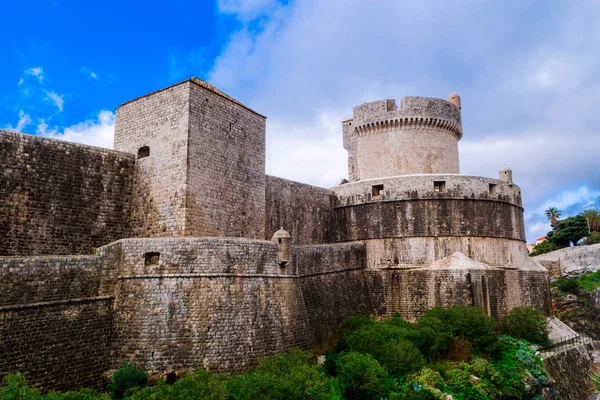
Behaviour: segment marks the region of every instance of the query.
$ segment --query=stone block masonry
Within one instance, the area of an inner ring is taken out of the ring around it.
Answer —
[[[110,345],[113,326],[113,301],[116,283],[117,264],[120,249],[116,247],[106,247],[98,250],[98,255],[76,256],[0,257],[0,378],[9,373],[22,373],[30,383],[45,389],[65,390],[81,387],[102,388],[102,375],[111,365]]]
[[[133,185],[133,177],[135,156],[110,150],[0,130],[0,256],[20,255],[71,254],[91,254],[95,248],[120,238],[130,236],[130,220]]]
[[[265,239],[270,239],[271,235],[281,227],[285,227],[294,232],[292,239],[294,245],[303,245],[333,242],[333,232],[331,228],[333,220],[333,208],[335,199],[333,191],[276,177],[266,175],[266,207],[265,218],[266,222]]]
[[[264,238],[265,190],[265,117],[253,111],[206,83],[194,78],[124,104],[117,109],[115,136],[115,149],[138,155],[135,179],[135,198],[132,219],[134,237],[189,236],[208,236]]]

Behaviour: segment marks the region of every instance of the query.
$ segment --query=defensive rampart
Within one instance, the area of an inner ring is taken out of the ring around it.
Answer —
[[[0,257],[0,355],[0,377],[8,373],[23,373],[29,382],[42,388],[64,390],[80,387],[102,387],[101,375],[111,366],[110,344],[113,321],[113,305],[117,254],[105,250],[99,256]]]
[[[333,219],[334,193],[330,190],[267,175],[266,180],[266,212],[265,219],[266,223],[265,234],[268,241],[274,232],[283,227],[294,232],[292,239],[295,245],[326,243],[333,241],[333,228],[332,223]]]
[[[0,131],[0,256],[18,255],[73,254],[91,254],[95,248],[120,238],[130,236],[129,224],[133,189],[134,156],[114,151],[40,137],[4,131]]]

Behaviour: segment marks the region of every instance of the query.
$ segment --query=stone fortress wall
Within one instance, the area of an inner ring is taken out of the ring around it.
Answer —
[[[0,256],[60,254],[91,254],[97,247],[123,237],[131,236],[130,224],[131,204],[133,196],[133,178],[136,158],[130,154],[51,139],[0,130]]]
[[[127,359],[156,374],[205,367],[220,371],[241,371],[265,356],[296,346],[326,350],[344,319],[351,315],[402,316],[412,321],[433,306],[474,305],[498,319],[517,305],[528,305],[549,312],[547,271],[528,257],[525,245],[521,194],[507,170],[497,179],[458,175],[457,142],[462,135],[459,99],[402,98],[400,111],[392,100],[367,103],[354,109],[354,119],[343,122],[344,144],[349,156],[349,180],[328,190],[264,174],[265,118],[206,83],[194,78],[123,104],[117,111],[115,152],[12,133],[0,133],[0,165],[11,165],[3,172],[0,204],[11,222],[9,230],[0,231],[0,243],[12,243],[0,261],[0,348],[8,355],[0,361],[0,376],[10,372],[24,372],[30,381],[46,389],[101,385],[101,374]],[[22,185],[35,194],[40,183],[40,216],[23,209]],[[71,207],[77,215],[100,202],[99,213],[90,212],[81,229],[68,230],[79,222],[64,217]],[[14,143],[40,142],[38,150],[14,154]],[[78,202],[65,204],[62,214],[54,211],[58,200],[72,195]],[[36,256],[51,253],[92,253],[88,256]],[[78,178],[71,184],[52,186],[70,174]],[[25,233],[20,242],[10,242],[14,231]],[[86,244],[60,247],[56,240]],[[36,178],[27,171],[45,169],[46,173]],[[37,221],[44,221],[43,230],[34,229]]]

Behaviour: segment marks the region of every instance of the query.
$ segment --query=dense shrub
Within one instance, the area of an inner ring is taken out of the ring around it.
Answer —
[[[419,349],[411,341],[406,338],[411,336],[411,332],[410,325],[399,324],[398,319],[394,319],[392,324],[381,321],[362,326],[352,333],[346,340],[348,349],[352,351],[370,355],[386,368],[391,375],[400,375],[417,371],[424,366],[425,360]]]
[[[549,330],[546,315],[540,311],[529,307],[515,307],[507,314],[502,318],[501,329],[502,333],[517,339],[524,339],[532,343],[545,346],[550,344],[549,337]]]
[[[559,278],[553,282],[552,286],[557,288],[564,293],[579,294],[580,288],[580,284],[577,278]]]
[[[244,374],[235,376],[226,381],[225,384],[229,392],[230,399],[237,400],[251,400],[262,399],[266,400],[287,399],[293,400],[314,399],[330,400],[340,398],[339,392],[332,382],[332,378],[328,377],[314,362],[312,354],[295,349],[291,349],[286,353],[266,358],[261,362],[257,368],[248,371]]]
[[[7,400],[94,400],[107,400],[110,398],[105,394],[101,394],[91,389],[83,389],[77,392],[71,391],[63,393],[49,392],[46,396],[42,396],[38,390],[28,386],[23,376],[19,374],[10,374],[4,378],[0,392],[0,399]]]
[[[393,390],[393,382],[390,378],[386,369],[375,359],[369,355],[363,354],[356,352],[350,352],[343,355],[338,359],[337,364],[338,378],[339,386],[345,399],[353,400],[368,399],[377,399],[385,397]]]
[[[0,398],[4,400],[36,400],[43,398],[37,389],[30,388],[27,384],[23,376],[19,374],[12,374],[4,377],[2,385],[0,389]]]
[[[128,397],[128,399],[143,400],[161,400],[165,399],[174,400],[186,400],[190,399],[207,400],[226,400],[230,397],[224,384],[220,378],[212,372],[203,370],[199,370],[194,373],[186,375],[172,385],[167,385],[162,379],[156,386],[144,388]]]
[[[113,399],[122,399],[129,389],[145,387],[148,381],[148,376],[146,372],[140,368],[123,361],[121,366],[115,371],[108,386],[108,389]]]
[[[440,307],[436,307],[426,311],[420,319],[437,319],[442,323],[441,325],[446,333],[452,335],[455,339],[461,336],[468,338],[473,345],[473,349],[479,352],[490,352],[497,341],[496,331],[497,327],[496,321],[491,317],[483,314],[480,309],[472,307],[458,306],[449,309],[445,309]]]

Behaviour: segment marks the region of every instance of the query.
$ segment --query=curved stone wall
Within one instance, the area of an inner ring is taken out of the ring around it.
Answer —
[[[484,263],[491,266],[498,266],[523,269],[539,269],[538,265],[528,256],[528,252],[524,242],[510,239],[486,237],[435,237],[415,237],[372,239],[365,241],[367,252],[367,267],[372,268],[384,268],[398,266],[426,266],[456,252],[461,252],[477,262]]]
[[[396,237],[475,236],[525,240],[522,209],[512,204],[494,201],[441,199],[423,199],[425,200],[389,201],[336,208],[336,241],[350,241]]]
[[[414,175],[377,179],[348,183],[332,188],[336,194],[335,225],[336,242],[388,238],[411,237],[486,237],[525,240],[523,216],[520,188],[495,179],[455,175]]]
[[[517,185],[508,183],[500,180],[484,177],[448,174],[418,174],[410,175],[376,178],[343,184],[332,188],[336,196],[336,207],[392,200],[443,199],[468,199],[495,200],[521,206],[522,202],[520,189]],[[381,187],[379,195],[374,195],[375,187]]]

